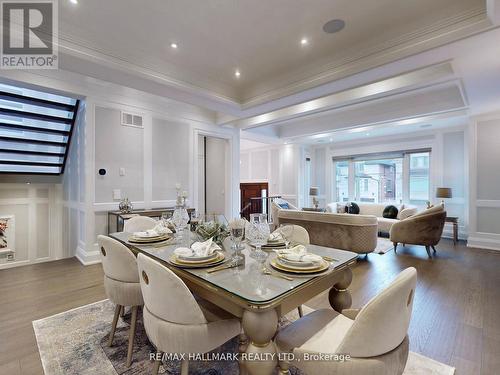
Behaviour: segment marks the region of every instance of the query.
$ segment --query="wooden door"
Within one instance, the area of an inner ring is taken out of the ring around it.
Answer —
[[[262,212],[261,201],[259,200],[254,200],[253,199],[251,203],[251,198],[257,198],[262,197],[262,190],[266,190],[268,193],[268,185],[267,181],[262,183],[240,183],[241,205],[241,210],[242,216],[248,219],[251,213],[255,213]]]

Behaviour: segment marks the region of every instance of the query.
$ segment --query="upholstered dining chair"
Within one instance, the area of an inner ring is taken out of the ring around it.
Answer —
[[[292,236],[291,240],[290,238],[291,243],[307,245],[310,244],[310,239],[309,235],[307,231],[304,227],[298,225],[292,224],[282,224],[284,225],[293,227]],[[277,232],[281,232],[282,227],[278,227],[275,231]]]
[[[283,224],[288,226],[288,225],[293,227],[292,236],[291,240],[290,238],[291,243],[306,245],[310,244],[310,239],[309,235],[307,231],[304,227],[298,225],[290,224]],[[302,305],[298,307],[298,311],[299,317],[303,317],[303,310]],[[278,227],[275,231],[276,232],[280,232],[282,227]]]
[[[416,268],[410,267],[401,272],[389,286],[372,299],[361,310],[351,309],[345,310],[340,314],[330,309],[317,310],[303,317],[281,330],[276,338],[277,347],[282,352],[292,352],[295,356],[293,362],[280,361],[281,373],[286,373],[288,366],[292,364],[308,374],[321,375],[348,375],[359,374],[382,375],[401,375],[405,367],[409,351],[409,344],[407,333],[411,317],[417,278]],[[349,355],[350,359],[344,361],[338,360],[303,360],[307,357],[312,358],[321,353]]]
[[[108,346],[112,345],[120,312],[123,307],[127,306],[131,306],[131,320],[129,333],[127,359],[126,363],[128,368],[131,365],[133,346],[138,309],[138,307],[143,305],[143,299],[139,279],[136,258],[132,252],[125,246],[119,242],[107,236],[98,235],[98,244],[100,249],[102,265],[104,270],[104,285],[107,296],[116,306],[111,331],[108,342]]]
[[[154,219],[150,217],[146,216],[135,216],[125,221],[123,231],[130,233],[144,231],[154,228],[158,222]]]
[[[149,339],[159,353],[205,353],[214,349],[241,333],[240,321],[229,314],[229,319],[223,319],[203,309],[180,278],[167,268],[149,257],[139,253],[138,260],[141,287],[145,303],[143,311],[144,326]],[[181,375],[188,375],[188,360],[183,360],[181,367]],[[157,375],[161,361],[157,360],[154,365],[153,374]]]

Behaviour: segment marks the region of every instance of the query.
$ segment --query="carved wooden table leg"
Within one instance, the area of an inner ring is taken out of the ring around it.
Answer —
[[[277,330],[278,318],[275,310],[269,310],[261,312],[246,310],[243,315],[243,328],[246,336],[250,339],[245,354],[246,356],[245,367],[250,375],[271,375],[275,371],[277,364],[277,353],[275,345],[272,340]]]
[[[329,302],[332,308],[338,312],[341,313],[343,309],[351,308],[352,302],[352,298],[350,293],[347,288],[348,288],[352,281],[352,272],[350,268],[346,268],[343,273],[341,279],[330,289],[329,296]]]

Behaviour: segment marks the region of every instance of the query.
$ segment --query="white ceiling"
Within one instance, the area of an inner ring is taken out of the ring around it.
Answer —
[[[80,0],[76,6],[68,0],[59,0],[60,12],[61,68],[73,71],[81,69],[85,74],[106,76],[105,66],[140,77],[177,91],[178,99],[189,101],[189,96],[178,94],[182,92],[204,97],[208,106],[208,99],[225,104],[228,113],[239,115],[235,109],[245,109],[301,91],[456,39],[488,27],[486,0],[415,0],[411,1],[391,0],[310,0],[280,0],[266,1],[244,0],[150,0],[146,2],[134,0]],[[336,17],[345,20],[346,28],[335,35],[322,32],[323,23]],[[305,48],[299,44],[304,36],[311,42]],[[237,67],[242,73],[238,80],[233,74]],[[170,47],[172,41],[180,46],[175,50]],[[89,64],[86,68],[82,66],[82,60]]]

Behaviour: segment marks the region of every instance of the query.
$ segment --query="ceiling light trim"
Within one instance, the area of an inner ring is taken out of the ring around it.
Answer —
[[[231,124],[234,126],[243,129],[247,129],[264,126],[319,112],[325,111],[340,107],[373,99],[375,97],[384,95],[394,91],[426,84],[440,80],[453,78],[454,72],[450,61],[441,63],[387,78],[364,85],[342,91],[316,99],[248,118],[236,121]]]

